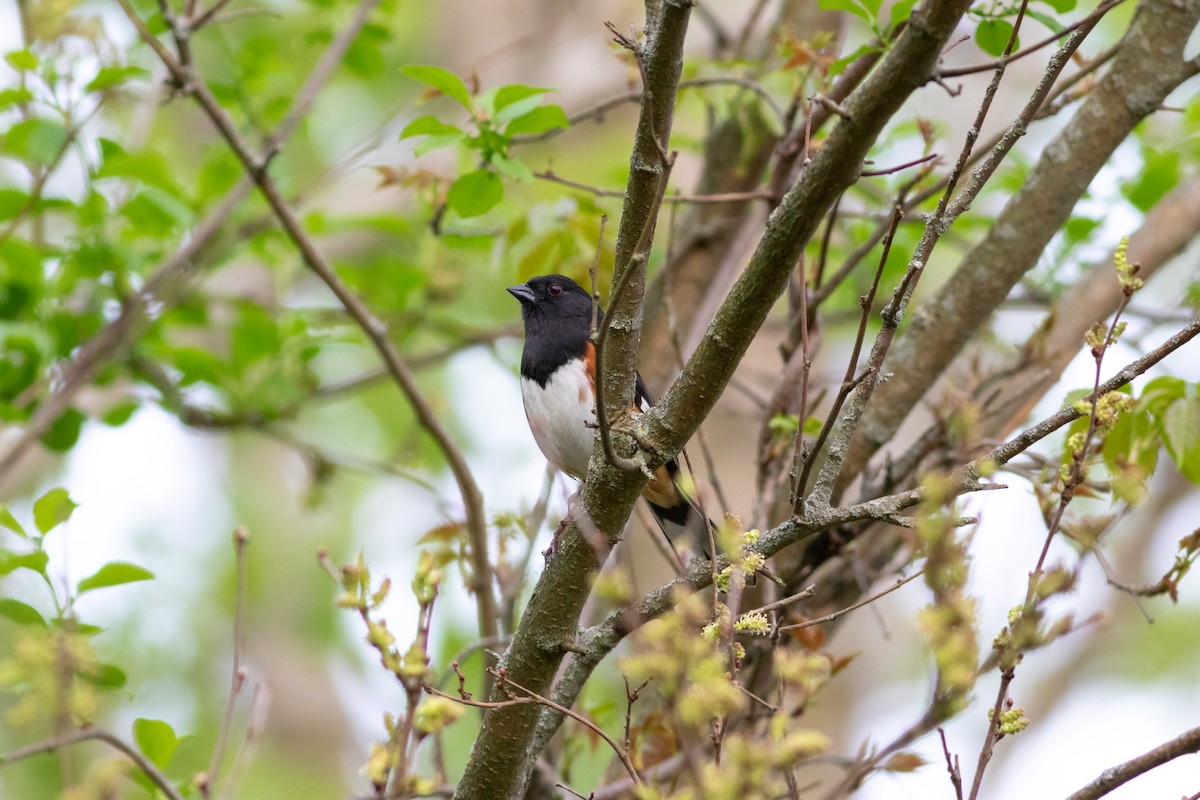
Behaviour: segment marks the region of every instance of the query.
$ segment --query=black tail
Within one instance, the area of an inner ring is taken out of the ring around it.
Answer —
[[[691,542],[705,557],[711,559],[710,542],[710,532],[716,528],[694,500],[681,490],[676,479],[679,473],[679,467],[673,460],[659,469],[654,480],[649,483],[643,493],[662,531],[672,545],[677,541],[684,540]]]

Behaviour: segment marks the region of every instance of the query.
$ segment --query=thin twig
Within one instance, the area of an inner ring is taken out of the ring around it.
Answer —
[[[803,509],[807,480],[824,444],[832,432],[842,408],[849,394],[865,379],[872,375],[878,366],[873,363],[868,366],[859,377],[855,377],[867,326],[873,309],[874,299],[888,259],[896,231],[903,214],[902,202],[894,207],[891,226],[885,238],[877,269],[868,293],[859,299],[862,311],[854,345],[848,360],[847,369],[837,395],[830,409],[826,420],[812,447],[803,452],[803,468],[793,488],[793,510],[798,513]]]
[[[58,751],[82,742],[91,740],[100,741],[107,744],[120,752],[133,762],[160,791],[171,800],[184,800],[183,794],[177,790],[170,778],[136,748],[128,744],[114,734],[101,728],[89,726],[67,732],[33,744],[11,751],[0,758],[0,768],[37,755]]]
[[[668,204],[716,204],[746,202],[756,200],[771,200],[771,195],[765,190],[753,190],[749,191],[698,195],[692,194],[666,194],[660,202]],[[534,177],[575,188],[600,197],[622,198],[625,194],[625,190],[606,189],[565,178],[549,169],[533,173]]]
[[[810,598],[815,594],[816,589],[816,585],[810,585],[800,592],[752,610],[745,613],[750,614],[762,614],[783,608],[796,602]]]
[[[275,141],[269,140],[262,156],[254,155],[226,112],[194,70],[177,59],[151,34],[127,0],[117,0],[143,39],[154,49],[178,85],[193,97],[237,157],[261,193],[306,265],[328,288],[367,336],[412,407],[418,423],[432,438],[446,460],[458,486],[466,512],[472,570],[471,587],[476,596],[481,636],[495,635],[498,629],[498,619],[488,555],[487,530],[482,495],[462,453],[419,388],[411,369],[391,342],[386,326],[340,278],[323,251],[318,248],[266,170],[266,164],[278,148]],[[356,19],[363,22],[380,0],[360,0]],[[344,30],[340,40],[348,47],[350,38]]]
[[[961,774],[958,757],[951,755],[943,728],[939,726],[937,729],[940,736],[943,752],[951,782],[955,792],[956,800],[963,800],[963,796]]]
[[[936,75],[942,79],[960,77],[995,70],[1003,64],[1010,64],[1050,45],[1073,32],[1098,20],[1115,7],[1121,4],[1125,0],[1109,0],[1096,8],[1093,12],[1038,42],[1016,53],[988,63],[964,67],[941,70]]]
[[[923,569],[903,579],[899,579],[891,586],[852,605],[840,610],[816,619],[781,627],[777,630],[783,632],[802,629],[830,622],[869,604],[895,591],[923,574]]]
[[[233,719],[236,700],[245,682],[246,674],[241,665],[241,659],[244,646],[244,622],[247,574],[246,553],[248,542],[248,532],[246,528],[240,527],[234,531],[233,538],[235,554],[235,606],[231,678],[225,708],[210,762],[208,773],[208,786],[217,786],[217,784]]]
[[[873,170],[865,170],[861,173],[862,177],[872,177],[893,174],[900,171],[929,162],[940,157],[935,153],[931,153],[916,159],[914,159],[892,167]]]

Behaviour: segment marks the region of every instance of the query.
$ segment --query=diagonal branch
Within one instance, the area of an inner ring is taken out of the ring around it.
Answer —
[[[498,621],[487,552],[487,530],[482,495],[462,454],[421,392],[411,370],[389,340],[386,325],[342,282],[328,258],[316,245],[268,173],[267,165],[280,143],[272,137],[261,157],[255,155],[226,112],[182,53],[177,59],[149,31],[126,0],[117,0],[140,35],[156,52],[181,90],[192,96],[238,158],[309,269],[321,279],[364,332],[383,360],[389,372],[412,406],[418,422],[434,440],[446,459],[460,491],[466,512],[466,525],[471,546],[472,588],[478,599],[480,633],[484,636],[496,635]],[[360,0],[354,23],[360,27],[380,0]],[[328,77],[344,52],[333,58],[323,58],[316,71]],[[344,36],[338,40],[348,46],[351,37]],[[289,117],[287,121],[294,125],[298,118]]]
[[[623,639],[646,623],[672,609],[680,592],[694,592],[708,586],[712,573],[707,561],[695,558],[681,576],[648,594],[632,605],[614,612],[605,620],[579,633],[576,651],[564,670],[552,697],[564,707],[573,704],[593,670]],[[823,530],[865,520],[888,520],[904,509],[917,505],[925,494],[921,489],[915,489],[839,508],[807,508],[803,516],[790,519],[764,533],[751,548],[768,558],[786,547]],[[984,473],[1007,463],[1037,443],[1083,415],[1072,404],[1030,427],[982,457],[963,466],[954,473],[952,494],[959,495],[974,491],[1005,488],[992,484],[980,484],[979,479]],[[1128,364],[1098,388],[1099,397],[1121,388],[1200,335],[1200,317],[1196,319],[1144,356]],[[562,722],[562,717],[544,709],[538,724],[535,751],[545,746]],[[718,560],[719,569],[727,565],[727,558]]]
[[[228,220],[252,188],[251,180],[247,177],[240,180],[228,193],[222,203],[192,230],[181,248],[165,260],[140,292],[127,298],[118,317],[93,336],[62,369],[55,382],[55,391],[44,399],[25,426],[20,437],[0,457],[0,482],[8,475],[23,456],[62,414],[99,368],[124,351],[143,329],[149,308],[173,305],[199,269],[201,261]],[[268,141],[277,149],[287,140],[310,109],[321,89],[326,85],[366,20],[366,14],[361,6],[350,22],[328,46],[296,96],[296,100]],[[146,28],[135,15],[131,20],[141,31]]]
[[[1156,111],[1167,95],[1192,74],[1182,57],[1189,37],[1200,19],[1200,0],[1152,0],[1141,4],[1108,73],[1102,78],[1065,128],[1044,149],[1021,189],[1013,195],[980,242],[961,261],[962,266],[918,310],[909,329],[897,341],[884,369],[896,373],[879,391],[848,454],[838,490],[861,471],[872,454],[889,441],[924,394],[1041,255],[1099,171],[1142,119]],[[1011,134],[1021,135],[1023,126]]]
[[[607,331],[602,364],[605,395],[618,405],[632,400],[645,278],[644,263],[634,258],[653,235],[653,213],[669,158],[666,151],[682,62],[683,46],[692,7],[690,0],[666,0],[648,30],[645,45],[634,45],[643,77],[641,113],[631,161],[630,176],[615,249],[613,285],[629,284],[619,297],[612,298],[606,319]],[[549,561],[528,603],[502,664],[509,678],[534,692],[548,695],[555,672],[576,635],[579,618],[590,591],[594,571],[624,527],[646,478],[641,471],[624,471],[610,464],[602,447],[594,447],[587,478],[567,520],[553,559]],[[541,747],[532,745],[539,709],[520,705],[492,710],[486,715],[455,796],[462,799],[516,800],[523,797]],[[580,528],[594,535],[585,538]],[[595,551],[590,537],[602,552]]]
[[[1096,800],[1108,794],[1118,787],[1137,777],[1181,756],[1200,752],[1200,727],[1192,729],[1136,758],[1106,770],[1089,784],[1069,796],[1068,800]]]
[[[119,751],[137,766],[163,795],[172,800],[184,800],[183,796],[168,776],[137,749],[109,731],[97,727],[87,726],[21,748],[0,756],[0,767],[38,755],[57,751],[85,741],[100,741]]]

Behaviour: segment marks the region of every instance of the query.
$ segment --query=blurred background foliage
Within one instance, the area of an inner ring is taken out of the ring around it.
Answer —
[[[236,571],[230,531],[247,528],[244,652],[248,681],[233,717],[229,770],[244,768],[239,797],[343,797],[367,789],[360,771],[370,742],[382,736],[381,713],[401,706],[401,692],[374,666],[356,619],[335,607],[336,588],[316,565],[318,547],[347,562],[363,550],[374,572],[407,586],[419,541],[454,555],[461,548],[460,504],[437,452],[378,363],[362,332],[305,268],[258,194],[251,193],[164,300],[153,302],[133,342],[100,365],[27,456],[0,477],[12,521],[0,534],[0,714],[0,753],[43,738],[72,719],[99,721],[158,755],[176,780],[208,770],[223,718],[233,653]],[[541,466],[515,396],[519,311],[502,287],[551,270],[585,279],[605,213],[616,219],[627,169],[634,103],[615,104],[599,119],[566,126],[568,116],[638,86],[637,70],[601,26],[640,24],[641,4],[510,1],[500,4],[382,0],[269,170],[346,282],[387,325],[393,341],[418,369],[420,385],[480,476],[489,514],[528,515],[541,491]],[[116,4],[99,0],[0,0],[0,417],[5,447],[57,389],[68,361],[120,313],[242,180],[243,168],[192,102],[179,98]],[[692,192],[708,130],[735,115],[779,133],[778,109],[822,87],[913,4],[821,3],[850,20],[840,40],[756,29],[754,45],[731,57],[717,45],[716,26],[696,25],[672,145],[681,151],[673,187]],[[1200,108],[1193,83],[1126,143],[1003,315],[992,345],[1001,352],[1029,332],[1029,309],[1041,309],[1089,263],[1105,256],[1174,185],[1197,172]],[[355,11],[350,1],[226,3],[191,41],[196,65],[239,131],[258,143],[287,117],[311,69]],[[1151,681],[1195,679],[1195,592],[1158,627],[1133,624],[1088,667],[1098,679],[1134,692]],[[114,795],[111,753],[88,746],[0,769],[0,795],[12,798],[142,796],[130,783]],[[892,123],[872,158],[879,167],[955,150],[974,107],[933,87]],[[1016,188],[1057,121],[1036,126],[937,253],[923,291],[936,284]],[[874,215],[912,175],[901,172],[858,183],[847,195],[828,243],[830,264],[840,263],[877,224]],[[730,495],[747,499],[755,417],[744,396],[725,402],[709,425]],[[826,706],[827,727],[849,752],[890,681],[865,665]],[[1012,4],[979,3],[951,60],[972,65],[996,56],[1011,31]],[[470,604],[452,567],[435,626],[436,670],[476,636]],[[871,270],[859,270],[833,292],[824,334],[833,343],[852,335]],[[602,671],[581,702],[586,713],[618,732],[624,710],[619,674]],[[562,754],[562,776],[586,788],[610,757],[594,740],[576,736]],[[1184,266],[1145,291],[1180,315],[1200,304],[1196,272]],[[892,680],[923,696],[920,648],[886,645]],[[511,525],[503,542],[508,561],[537,567],[546,532]],[[71,707],[61,708],[45,678],[65,649],[80,676]],[[768,391],[778,366],[765,345],[739,373],[745,395]],[[445,746],[450,779],[461,769],[478,720],[470,713],[449,730]],[[897,283],[922,229],[906,222],[898,231],[881,286]],[[1016,110],[1042,67],[1019,61],[997,102],[1006,113]],[[1132,1],[1112,12],[1084,48],[1092,56],[1117,40],[1133,11]],[[1037,2],[1029,40],[1051,33],[1074,1]],[[415,605],[399,590],[384,610],[401,640],[415,629]],[[736,85],[698,85],[706,77],[733,71],[765,86],[771,102]],[[1140,552],[1146,577],[1158,574],[1175,543],[1159,541]],[[1172,513],[1195,520],[1196,496],[1166,480]],[[155,34],[168,29],[158,6],[139,0],[133,8]],[[732,26],[749,14],[751,3],[727,3],[707,11]],[[652,263],[662,260],[682,205],[670,206]],[[880,634],[850,625],[840,651],[852,652]],[[270,705],[250,761],[234,755]],[[643,589],[667,572],[662,563],[635,575]],[[1193,394],[1199,375],[1194,357],[1179,372]],[[611,191],[603,196],[560,184],[553,175]],[[551,490],[552,524],[569,487]],[[601,286],[611,265],[611,233],[603,246]],[[103,564],[129,562],[148,572],[104,571]],[[1149,336],[1163,321],[1149,319],[1130,335]],[[897,628],[912,608],[884,611]],[[773,319],[767,341],[784,333]]]

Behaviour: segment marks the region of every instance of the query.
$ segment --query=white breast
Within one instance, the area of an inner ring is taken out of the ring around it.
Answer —
[[[521,380],[522,395],[527,418],[536,442],[546,458],[556,469],[581,479],[586,473],[595,434],[594,398],[591,380],[582,361],[572,361],[554,372],[544,388],[526,377]]]

